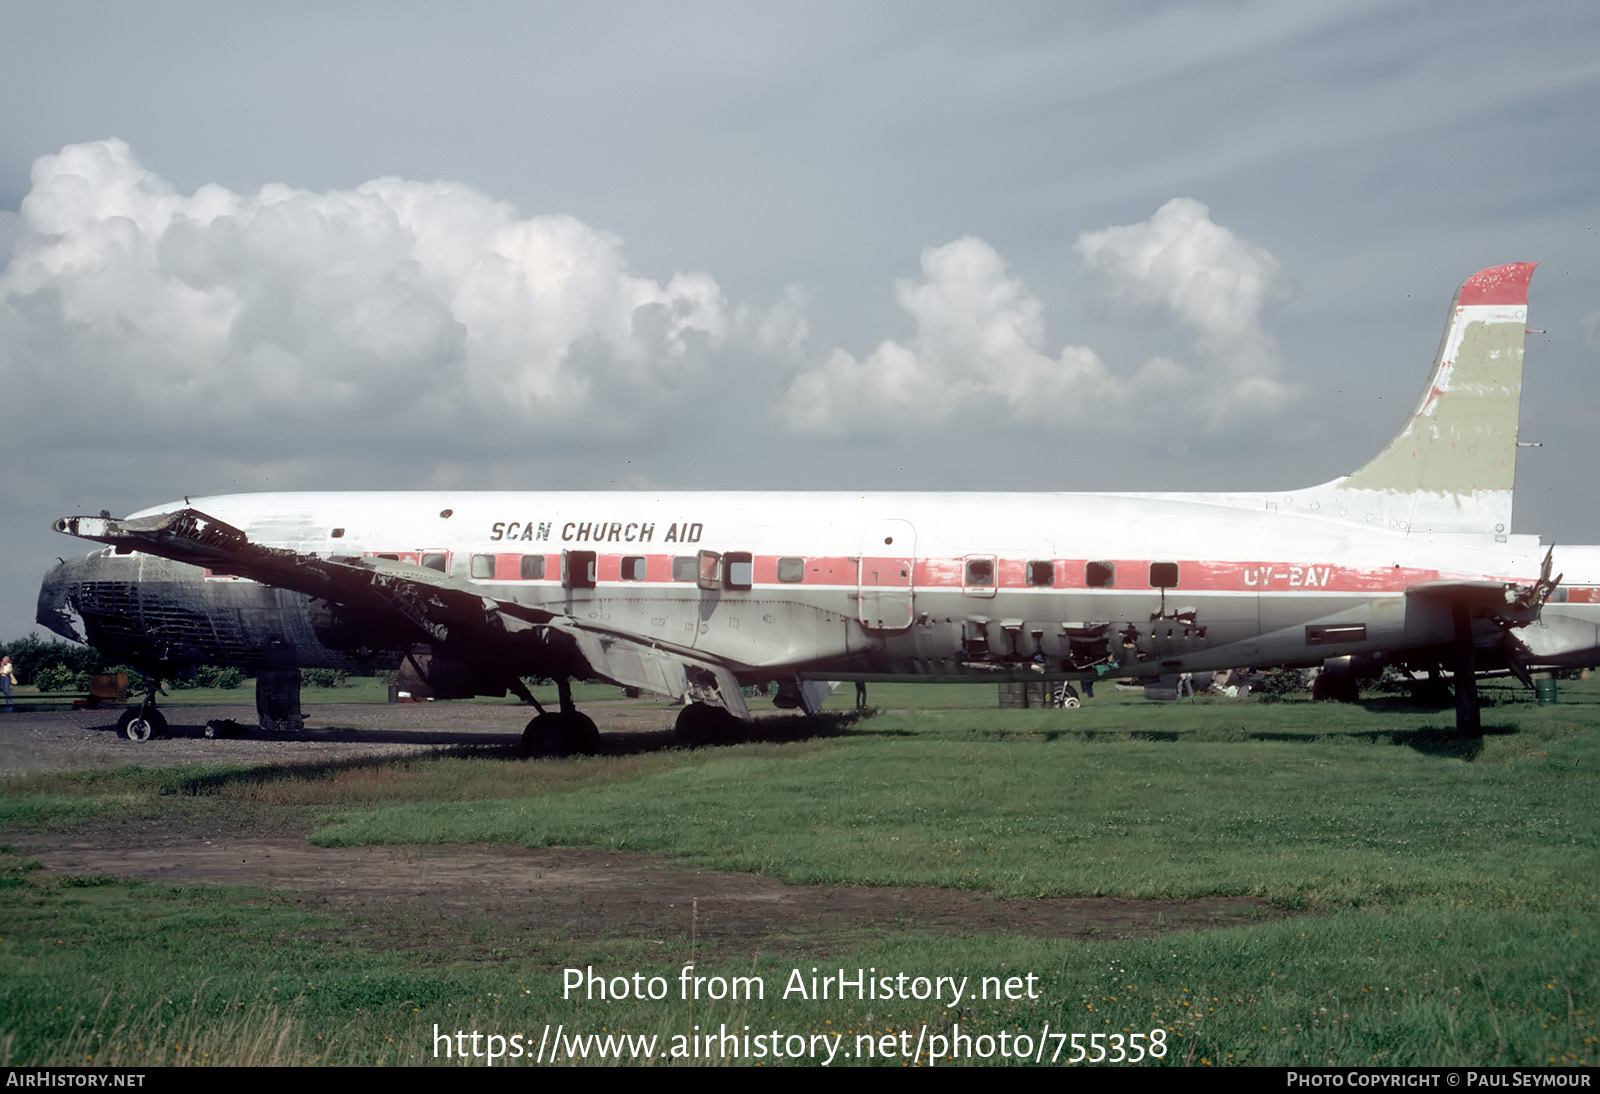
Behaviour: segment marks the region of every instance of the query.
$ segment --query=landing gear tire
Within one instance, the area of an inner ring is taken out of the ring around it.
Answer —
[[[1355,703],[1359,701],[1359,684],[1355,677],[1347,674],[1333,673],[1323,670],[1312,680],[1311,695],[1313,701],[1328,701],[1344,703]]]
[[[566,755],[566,742],[554,715],[546,714],[536,717],[528,723],[522,736],[521,750],[524,755],[533,758],[553,758]]]
[[[141,717],[138,707],[127,709],[120,717],[117,724],[118,732],[132,742],[141,743],[149,740],[151,736],[159,736],[165,733],[167,726],[166,720],[160,712],[153,709]]]
[[[1059,708],[1068,709],[1075,709],[1081,707],[1081,701],[1078,693],[1074,687],[1068,683],[1061,683],[1054,693],[1054,705]]]
[[[599,752],[600,734],[594,722],[584,714],[575,712],[568,714],[549,712],[537,716],[528,723],[523,733],[521,749],[524,755],[535,758],[553,758]]]
[[[737,742],[743,735],[743,726],[739,719],[722,709],[698,703],[692,703],[684,708],[677,716],[675,727],[680,742],[693,747]]]
[[[601,737],[597,726],[588,716],[575,712],[570,715],[564,715],[565,723],[563,732],[569,743],[569,754],[586,755],[598,753],[601,747]]]

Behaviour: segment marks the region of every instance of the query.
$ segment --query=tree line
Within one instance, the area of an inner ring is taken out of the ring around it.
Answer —
[[[41,692],[86,691],[90,674],[127,672],[131,691],[141,691],[148,687],[148,679],[136,669],[114,661],[93,647],[29,635],[0,645],[0,654],[10,656],[18,685],[36,685]],[[234,666],[200,665],[190,674],[164,682],[172,688],[238,688],[251,679],[251,673]],[[301,669],[302,684],[313,687],[339,687],[350,675],[343,669]]]

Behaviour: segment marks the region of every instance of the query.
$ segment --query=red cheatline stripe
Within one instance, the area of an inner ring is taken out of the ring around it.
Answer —
[[[1303,590],[1352,593],[1399,592],[1417,582],[1438,580],[1446,576],[1467,580],[1485,579],[1531,582],[1532,578],[1474,574],[1443,575],[1439,570],[1402,567],[1347,567],[1318,562],[1179,560],[1154,560],[1178,566],[1178,583],[1171,591],[1289,592]],[[1026,560],[974,555],[955,558],[917,558],[914,564],[913,588],[924,589],[963,589],[970,559],[992,561],[998,589],[1050,588],[1060,590],[1085,590],[1087,559]],[[753,560],[755,585],[777,585],[777,565],[780,557],[804,557],[804,585],[857,586],[860,573],[857,560],[849,556],[796,556],[756,555]],[[624,559],[645,558],[645,582],[671,582],[673,554],[597,554],[596,573],[600,584],[620,583]],[[1139,559],[1093,560],[1113,566],[1116,580],[1106,591],[1148,592],[1151,560]],[[869,572],[878,574],[878,588],[905,587],[899,572],[903,559],[869,559]],[[494,581],[520,581],[522,554],[495,552]],[[1030,562],[1050,562],[1052,581],[1043,587],[1028,584]],[[544,553],[544,582],[560,582],[561,554]],[[1600,593],[1574,588],[1569,596],[1572,602],[1600,602]],[[416,562],[418,552],[385,552]]]

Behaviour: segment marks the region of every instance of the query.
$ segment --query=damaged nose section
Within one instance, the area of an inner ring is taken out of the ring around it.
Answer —
[[[77,605],[77,595],[84,566],[83,560],[61,561],[47,573],[41,585],[36,608],[36,622],[62,637],[84,644],[88,644],[87,632],[82,614]]]

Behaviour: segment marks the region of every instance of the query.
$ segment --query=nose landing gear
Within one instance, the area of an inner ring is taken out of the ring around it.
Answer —
[[[155,708],[155,696],[160,687],[156,678],[152,678],[144,700],[136,707],[131,706],[118,718],[117,731],[131,741],[137,743],[145,742],[153,736],[163,736],[167,728],[167,719]]]

